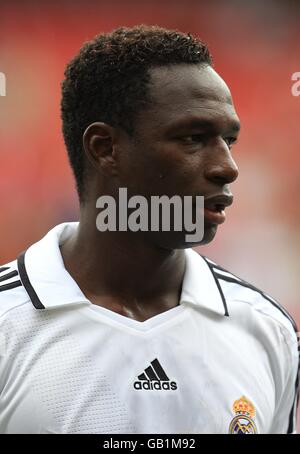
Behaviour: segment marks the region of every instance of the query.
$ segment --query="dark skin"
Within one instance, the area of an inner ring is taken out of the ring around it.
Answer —
[[[238,170],[231,154],[231,147],[238,137],[239,121],[233,105],[229,89],[217,73],[210,67],[198,65],[175,65],[168,67],[158,67],[150,70],[151,78],[150,92],[152,99],[151,106],[139,114],[135,124],[134,138],[129,137],[123,130],[99,122],[90,125],[85,132],[83,139],[84,147],[87,158],[88,174],[86,201],[81,207],[79,229],[60,247],[66,268],[86,296],[92,303],[141,322],[178,305],[180,297],[185,268],[185,255],[183,249],[192,245],[185,242],[184,232],[169,233],[161,232],[99,232],[96,227],[96,218],[99,211],[96,207],[96,200],[101,195],[112,195],[117,197],[119,187],[128,187],[128,196],[143,195],[148,198],[152,195],[201,195],[208,197],[220,194],[231,194],[229,186],[238,176]],[[205,221],[204,237],[200,244],[206,244],[214,238],[217,228],[216,224]]]

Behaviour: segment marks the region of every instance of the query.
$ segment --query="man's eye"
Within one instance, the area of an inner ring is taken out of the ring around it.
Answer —
[[[182,139],[185,143],[190,144],[199,143],[203,143],[205,140],[205,135],[203,134],[195,134],[191,135],[182,137]]]
[[[231,148],[231,146],[237,142],[237,138],[235,137],[229,137],[222,139],[225,141],[229,148]]]
[[[206,142],[208,138],[208,136],[202,133],[203,134],[193,134],[186,136],[184,136],[180,139],[186,144],[197,144],[201,143],[202,144]],[[229,148],[231,148],[233,144],[235,144],[237,142],[237,138],[235,137],[226,137],[222,139],[225,141]]]

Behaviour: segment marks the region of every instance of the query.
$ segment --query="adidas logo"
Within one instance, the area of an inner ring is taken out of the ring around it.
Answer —
[[[177,390],[177,383],[169,379],[162,367],[157,359],[155,359],[150,363],[151,365],[145,369],[143,373],[138,376],[138,380],[134,382],[134,388],[137,390]]]

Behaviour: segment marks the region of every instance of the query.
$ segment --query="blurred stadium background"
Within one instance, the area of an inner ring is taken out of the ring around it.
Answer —
[[[192,1],[150,0],[146,2],[133,0],[87,1],[0,1],[0,70],[7,78],[6,97],[0,97],[0,264],[13,259],[18,253],[40,238],[57,223],[78,218],[78,205],[72,177],[62,139],[59,106],[60,102],[60,84],[66,62],[77,52],[82,43],[95,35],[122,25],[155,24],[196,34],[207,42],[214,57],[215,68],[229,84],[242,125],[241,136],[233,154],[240,168],[240,177],[232,187],[235,197],[235,205],[228,210],[227,222],[221,227],[214,242],[199,251],[268,292],[287,308],[300,325],[300,205],[298,201],[300,185],[300,97],[293,97],[291,75],[300,70],[299,48],[300,42],[300,2],[267,0]]]

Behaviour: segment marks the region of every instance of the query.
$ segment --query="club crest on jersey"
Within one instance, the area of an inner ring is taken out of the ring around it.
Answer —
[[[232,420],[230,424],[229,431],[230,434],[257,434],[257,429],[254,420],[256,413],[254,406],[251,401],[244,396],[235,401],[232,407],[233,411],[236,415]]]

